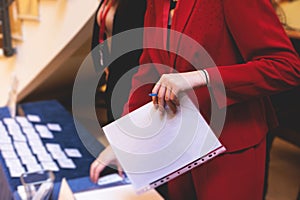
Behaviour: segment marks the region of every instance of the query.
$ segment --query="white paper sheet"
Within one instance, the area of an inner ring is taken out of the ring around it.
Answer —
[[[43,154],[39,153],[37,155],[39,161],[42,162],[53,162],[53,160],[50,154],[46,153],[41,153]]]
[[[32,127],[32,125],[28,120],[26,117],[20,116],[16,116],[15,118],[17,122],[22,126],[20,127]]]
[[[12,166],[14,167],[10,167],[9,170],[11,177],[16,178],[21,176],[25,171],[25,169],[21,166]]]
[[[147,104],[108,125],[103,128],[107,138],[124,170],[127,174],[135,189],[141,192],[148,189],[151,183],[171,174],[177,170],[206,155],[214,150],[222,147],[222,146],[198,110],[187,96],[181,98],[179,107],[176,116],[170,110],[162,116],[159,111],[155,109],[152,103]]]
[[[33,127],[33,126],[29,127],[23,127],[23,131],[25,135],[26,133],[27,137],[28,135],[32,135],[37,134],[37,133]]]
[[[121,182],[123,179],[119,174],[115,173],[111,174],[109,174],[105,176],[100,177],[97,182],[98,185],[103,186],[114,183],[119,182]]]
[[[12,151],[1,151],[2,157],[5,159],[17,159],[18,157],[14,150]]]
[[[26,164],[27,173],[28,172],[32,172],[41,171],[42,169],[41,165],[39,164],[35,164],[29,163],[31,164]]]
[[[48,123],[47,126],[49,130],[58,132],[62,131],[62,129],[60,125],[58,124],[52,123]]]
[[[46,125],[35,125],[36,130],[38,131],[41,138],[51,139],[55,138],[54,137],[52,133],[47,127]]]
[[[21,134],[14,134],[13,137],[14,142],[15,141],[26,142],[27,141],[25,136],[24,135],[20,133]]]
[[[38,154],[46,154],[47,152],[44,146],[40,144],[38,145],[31,145],[32,152],[37,155]]]
[[[76,166],[72,160],[73,159],[58,159],[57,161],[60,167],[60,168],[71,169],[75,169],[76,167]]]
[[[9,136],[5,135],[0,135],[0,142],[1,146],[3,144],[11,144],[12,142],[11,138]]]
[[[77,158],[81,158],[82,156],[82,155],[78,149],[72,148],[66,148],[64,149],[65,153],[69,156],[67,157]]]
[[[33,156],[33,155],[29,148],[23,148],[25,149],[20,148],[16,148],[17,152],[20,157]]]
[[[31,122],[41,122],[41,118],[37,115],[29,114],[27,115],[27,119]]]
[[[7,159],[6,161],[5,159],[6,166],[10,168],[14,166],[17,166],[22,167],[22,165],[19,159]]]
[[[66,155],[63,151],[52,151],[50,152],[53,158],[57,160],[59,159],[63,160],[64,159],[68,159]]]
[[[35,157],[36,156],[22,156],[20,157],[23,164],[37,164],[38,163]]]
[[[55,171],[59,171],[59,169],[56,163],[54,162],[43,162],[42,160],[41,164],[43,168],[43,169],[48,170]]]
[[[27,135],[27,138],[29,143],[31,147],[34,146],[43,146],[43,143],[39,135],[37,134],[29,134],[31,135]]]
[[[1,144],[0,146],[0,150],[3,151],[14,151],[14,148],[12,144]]]
[[[56,151],[61,151],[61,148],[59,144],[51,143],[46,143],[45,145],[47,149],[49,152]]]
[[[17,124],[15,119],[13,118],[4,118],[3,121],[6,125],[13,125],[11,124],[16,125]]]

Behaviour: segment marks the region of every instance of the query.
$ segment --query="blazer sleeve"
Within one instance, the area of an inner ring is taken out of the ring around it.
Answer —
[[[219,66],[207,69],[210,79],[211,88],[218,104],[221,107],[227,106],[254,98],[270,95],[281,91],[289,89],[300,84],[300,60],[284,30],[278,19],[274,10],[269,0],[246,0],[242,1],[228,0],[223,1],[224,14],[227,27],[231,34],[245,62],[243,63],[230,66]],[[225,87],[226,94],[220,89],[223,83]],[[219,73],[223,80],[215,78]],[[225,97],[227,102],[217,100]]]

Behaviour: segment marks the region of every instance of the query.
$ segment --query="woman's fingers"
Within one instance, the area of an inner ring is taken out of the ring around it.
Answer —
[[[171,101],[166,101],[166,103],[171,111],[175,114],[177,111],[177,106]]]
[[[118,173],[122,178],[124,178],[123,170],[120,164],[117,165]]]
[[[99,163],[96,167],[94,173],[94,178],[93,176],[94,180],[94,183],[97,183],[99,177],[101,172],[103,171],[106,166],[107,165],[105,165],[100,162]]]
[[[96,159],[92,164],[90,168],[90,177],[92,181],[92,182],[97,183],[99,177],[101,172],[102,172],[106,165],[104,164],[100,161]]]
[[[177,110],[177,106],[179,106],[179,102],[177,96],[176,97],[177,93],[175,89],[174,91],[171,86],[172,85],[168,86],[161,84],[161,81],[163,81],[166,79],[165,77],[158,82],[157,82],[152,90],[152,94],[154,94],[154,96],[152,96],[152,101],[156,109],[158,107],[161,112],[164,112],[165,108],[165,105],[169,105],[167,106],[171,109],[173,113],[176,113]]]
[[[114,164],[117,165],[119,171],[120,170],[121,172],[121,167],[110,145],[109,145],[101,152],[96,160],[91,164],[90,169],[90,177],[92,181],[92,182],[96,183],[98,179],[100,174],[106,166],[110,164]]]
[[[157,109],[158,107],[158,99],[157,95],[160,88],[160,84],[158,81],[158,84],[157,82],[152,90],[152,94],[153,94],[152,98],[152,102],[153,102],[155,108]]]
[[[96,160],[91,164],[90,169],[90,178],[93,183],[94,181],[94,171],[96,167],[97,163],[96,164]]]
[[[157,95],[158,99],[158,109],[162,112],[164,112],[165,100],[166,87],[164,85],[160,85],[160,87],[158,91],[158,97]]]
[[[171,92],[170,96],[170,100],[177,106],[181,105],[179,103],[179,101],[177,97],[177,93],[173,92]]]
[[[173,92],[172,89],[167,89],[165,95],[165,101],[166,103],[173,113],[176,113],[177,111],[177,106],[175,100],[174,102],[174,97],[176,97]]]
[[[200,87],[205,85],[205,81],[201,72],[197,71],[192,72],[163,74],[159,80],[155,85],[152,91],[153,94],[157,94],[157,98],[156,96],[152,96],[152,100],[154,105],[159,108],[160,111],[163,112],[165,108],[164,106],[167,105],[175,113],[179,104],[178,96],[182,92],[184,92],[192,89],[195,87]]]

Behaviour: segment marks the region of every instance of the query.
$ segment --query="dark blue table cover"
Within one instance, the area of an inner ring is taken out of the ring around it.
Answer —
[[[61,180],[64,176],[68,181],[73,192],[75,192],[96,188],[100,188],[89,180],[89,168],[94,158],[85,148],[77,134],[72,115],[56,100],[49,100],[51,101],[46,101],[27,103],[21,105],[26,115],[29,114],[39,115],[41,119],[41,122],[36,124],[56,123],[60,124],[62,128],[62,132],[54,133],[54,139],[42,139],[43,143],[59,143],[63,149],[66,148],[78,148],[82,155],[82,158],[72,158],[72,159],[76,165],[76,169],[62,169],[58,172],[54,172],[55,176],[55,184],[53,194],[53,199],[57,199],[57,195],[59,190]],[[18,185],[22,185],[19,178],[11,178],[0,153],[0,200],[5,199],[19,199],[16,191]],[[10,116],[7,108],[0,108],[0,119]]]

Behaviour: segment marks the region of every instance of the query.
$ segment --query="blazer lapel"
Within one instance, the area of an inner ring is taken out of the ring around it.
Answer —
[[[191,14],[195,4],[196,0],[179,0],[178,3],[174,16],[174,24],[172,25],[173,29],[174,29],[179,32],[183,32],[184,28],[185,28]]]
[[[174,14],[173,20],[172,29],[181,33],[183,33],[184,30],[188,22],[192,12],[195,6],[196,0],[179,0],[178,3],[177,7]],[[170,45],[174,46],[171,48],[174,50],[179,48],[179,44],[180,38],[176,37],[172,34],[170,36],[170,41],[171,41]],[[175,67],[175,63],[176,61],[177,55],[173,54],[172,55],[170,59],[170,63]]]

